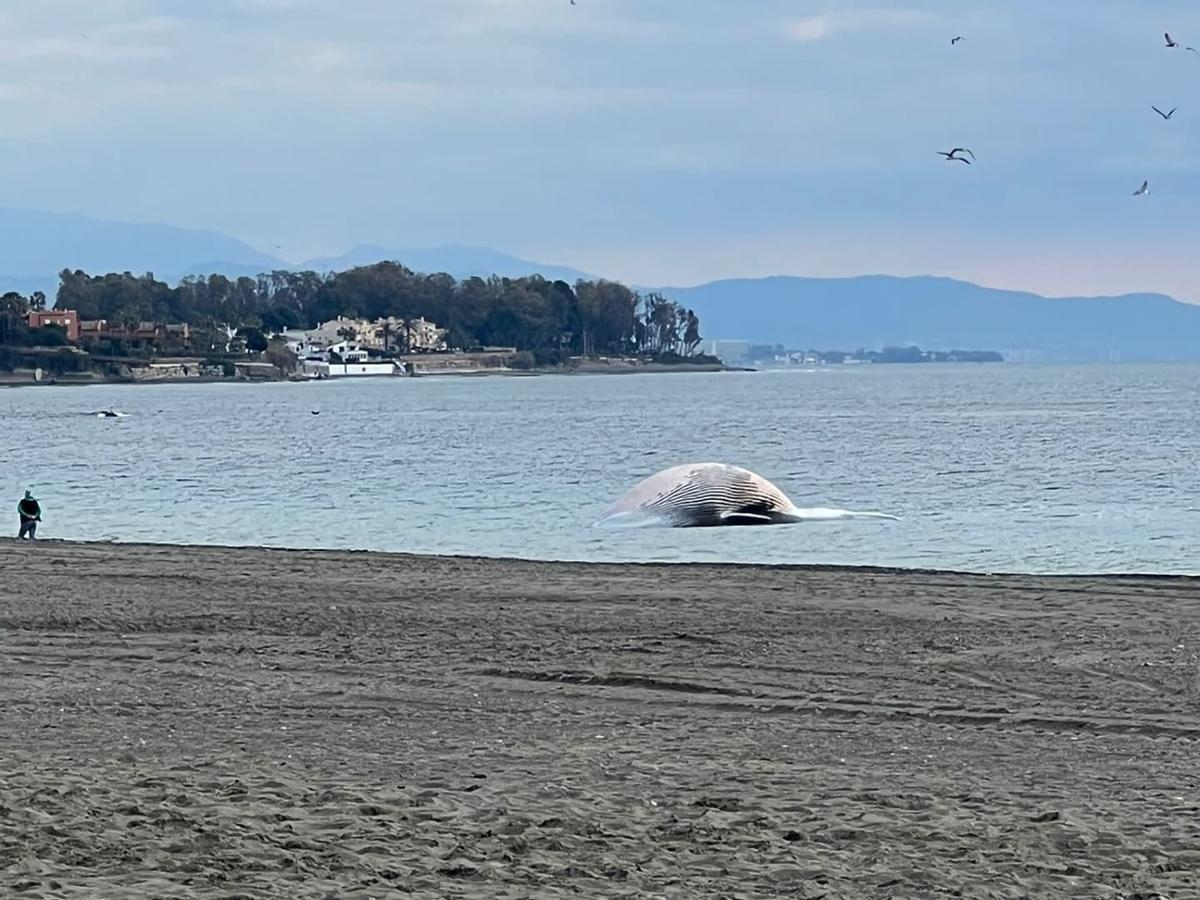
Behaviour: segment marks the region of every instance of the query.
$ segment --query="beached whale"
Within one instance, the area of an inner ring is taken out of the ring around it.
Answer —
[[[775,484],[748,470],[737,466],[712,462],[679,465],[664,470],[643,480],[612,505],[595,524],[599,526],[629,526],[707,527],[792,524],[805,521],[853,518],[897,518],[886,514],[826,508],[798,508]]]

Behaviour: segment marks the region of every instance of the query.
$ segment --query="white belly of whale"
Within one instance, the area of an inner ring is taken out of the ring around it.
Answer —
[[[720,463],[695,463],[671,467],[643,480],[612,505],[595,524],[610,527],[707,527],[788,524],[805,521],[856,518],[896,518],[887,514],[827,508],[798,509],[783,491],[766,479],[741,467]]]

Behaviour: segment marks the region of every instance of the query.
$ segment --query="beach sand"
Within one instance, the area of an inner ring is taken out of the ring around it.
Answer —
[[[1200,897],[1200,583],[1178,578],[1047,578],[775,567],[588,565],[363,554],[0,541],[0,896],[44,898],[379,898],[670,897],[675,898]]]

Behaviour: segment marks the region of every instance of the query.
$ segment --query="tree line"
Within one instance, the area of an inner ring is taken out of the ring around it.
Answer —
[[[252,277],[190,276],[173,287],[149,273],[138,275],[127,272],[92,275],[80,270],[62,270],[55,308],[76,310],[81,320],[103,320],[132,329],[142,322],[189,324],[196,344],[223,342],[226,326],[245,332],[311,328],[340,316],[355,318],[424,318],[447,330],[447,346],[464,349],[501,345],[535,353],[540,363],[558,361],[568,355],[694,356],[701,341],[699,320],[695,313],[656,293],[641,294],[621,283],[607,280],[551,281],[536,275],[521,278],[475,277],[458,280],[447,274],[419,274],[396,262],[382,262],[337,273],[276,271]],[[39,300],[7,293],[5,309],[28,310]]]

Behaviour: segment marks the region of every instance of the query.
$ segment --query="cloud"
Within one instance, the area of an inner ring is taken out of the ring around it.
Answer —
[[[314,5],[315,0],[235,0],[236,5],[253,10],[263,10],[271,12],[285,12]]]
[[[145,40],[150,37],[168,34],[178,30],[185,24],[181,19],[165,16],[155,16],[135,20],[106,24],[90,33],[89,38],[96,39],[118,41],[125,39]]]
[[[783,24],[782,31],[785,37],[797,42],[814,42],[826,39],[839,33],[911,26],[932,19],[932,15],[922,10],[910,9],[877,9],[871,10],[830,12],[788,21]]]
[[[0,57],[8,63],[41,63],[52,65],[66,61],[75,61],[100,65],[133,63],[165,59],[171,56],[170,48],[162,45],[146,45],[139,43],[120,43],[86,37],[81,34],[73,37],[43,37],[28,39],[0,39]]]
[[[352,68],[359,62],[359,55],[350,47],[331,42],[317,42],[299,49],[294,58],[295,63],[305,69],[317,72],[330,72]]]

